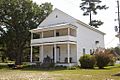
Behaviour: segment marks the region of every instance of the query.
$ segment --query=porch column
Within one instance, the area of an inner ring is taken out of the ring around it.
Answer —
[[[43,53],[44,53],[43,49],[43,45],[41,45],[40,50],[40,60],[43,64]],[[41,33],[41,38],[45,37],[43,35],[43,30]]]
[[[43,45],[41,45],[40,50],[40,60],[43,64],[43,52],[44,54],[43,49]]]
[[[68,63],[70,63],[70,44],[68,42],[67,46],[68,54]]]
[[[56,63],[56,44],[54,44],[54,63]]]
[[[56,30],[54,30],[54,37],[56,37]]]
[[[43,38],[43,32],[41,32],[41,38]]]
[[[33,52],[33,47],[31,45],[31,51],[30,58],[30,62],[32,62],[32,58]]]
[[[31,41],[33,38],[33,33],[31,33]]]
[[[70,35],[70,28],[68,28],[68,35]]]
[[[39,62],[41,62],[41,53],[40,50],[41,52],[41,47],[39,45]]]

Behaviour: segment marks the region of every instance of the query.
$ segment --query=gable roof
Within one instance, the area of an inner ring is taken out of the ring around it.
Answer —
[[[74,22],[77,20],[75,18],[71,16],[56,8],[47,16],[49,17],[45,17],[47,18],[42,21],[44,22],[40,22],[42,23],[37,27],[41,27],[54,25],[58,24],[69,23]]]
[[[40,28],[45,27],[49,27],[53,25],[63,24],[68,23],[72,23],[76,22],[81,25],[82,25],[87,28],[94,31],[99,33],[103,35],[104,35],[106,34],[101,31],[92,27],[89,25],[73,17],[60,10],[56,8],[48,15],[49,16],[45,18],[47,19],[43,20],[43,22],[41,22],[41,24],[37,27]],[[73,23],[73,25],[74,25],[74,24]]]

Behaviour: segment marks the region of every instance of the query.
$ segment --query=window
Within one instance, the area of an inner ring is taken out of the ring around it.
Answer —
[[[57,18],[58,18],[57,14],[56,17]]]
[[[95,41],[95,44],[99,44],[99,41]]]
[[[90,55],[93,55],[93,52],[91,48],[90,51]]]
[[[99,41],[95,41],[96,48],[99,48]]]
[[[59,36],[59,32],[56,32],[56,36]]]
[[[85,55],[85,48],[83,48],[83,55]]]

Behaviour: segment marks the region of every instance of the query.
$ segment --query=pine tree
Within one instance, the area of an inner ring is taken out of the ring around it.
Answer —
[[[96,27],[94,28],[99,28],[97,27],[103,24],[103,22],[99,20],[92,20],[92,13],[95,15],[97,15],[97,10],[101,10],[105,9],[105,10],[109,8],[105,6],[107,5],[101,5],[99,4],[103,1],[99,0],[81,0],[82,2],[80,5],[81,10],[85,11],[84,12],[83,15],[86,16],[88,16],[89,14],[90,20],[89,25]]]

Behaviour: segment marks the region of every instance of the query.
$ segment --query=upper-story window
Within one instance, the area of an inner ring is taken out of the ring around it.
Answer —
[[[51,31],[44,31],[43,34],[43,38],[54,37],[54,30],[49,30]]]
[[[36,33],[38,35],[33,38],[37,38],[35,39],[40,38],[46,38],[58,36],[68,36],[68,33],[69,32],[69,36],[73,36],[76,37],[76,30],[71,28],[69,28],[70,29],[69,31],[68,28],[61,28],[62,29],[50,30],[44,31]]]
[[[58,15],[54,16],[57,18],[58,18]]]
[[[39,34],[33,34],[33,39],[37,39],[41,37],[40,36]]]
[[[99,44],[99,41],[95,41],[95,44]]]
[[[56,31],[56,36],[60,36],[58,31],[57,33]]]
[[[56,36],[66,36],[68,32],[67,33],[67,28],[62,28],[64,29],[57,29],[56,32]]]

